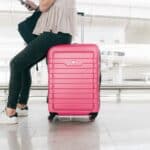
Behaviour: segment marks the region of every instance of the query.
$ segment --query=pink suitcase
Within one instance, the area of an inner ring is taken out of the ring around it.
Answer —
[[[100,52],[97,46],[93,44],[73,44],[71,45],[60,45],[54,47],[49,50],[47,58],[48,62],[48,107],[50,114],[49,119],[51,122],[56,115],[65,116],[73,116],[82,115],[80,116],[89,115],[89,120],[94,120],[98,114],[100,107]]]

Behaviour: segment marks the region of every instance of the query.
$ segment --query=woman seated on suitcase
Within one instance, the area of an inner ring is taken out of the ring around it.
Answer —
[[[18,123],[17,118],[19,116],[28,116],[28,107],[27,105],[31,83],[31,75],[30,71],[33,66],[37,63],[45,58],[48,52],[49,48],[61,44],[67,44],[71,43],[72,37],[74,34],[75,28],[75,17],[76,13],[75,4],[75,0],[41,0],[38,7],[33,1],[27,0],[26,5],[29,10],[37,10],[42,12],[39,18],[33,31],[33,35],[36,35],[34,39],[21,51],[11,60],[10,65],[10,74],[9,89],[8,100],[7,105],[5,109],[0,115],[0,124],[14,124]]]

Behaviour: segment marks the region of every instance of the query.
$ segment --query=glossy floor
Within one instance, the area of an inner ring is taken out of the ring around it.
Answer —
[[[123,103],[119,104],[113,103],[102,103],[101,112],[99,116],[95,122],[91,123],[86,121],[82,122],[77,121],[74,119],[71,121],[57,120],[53,123],[49,123],[47,119],[48,114],[47,109],[47,104],[44,102],[30,102],[29,106],[30,108],[29,112],[29,116],[24,118],[19,118],[19,124],[15,125],[0,125],[0,149],[9,150],[146,150],[150,149],[150,121],[149,117],[150,111],[150,103]]]

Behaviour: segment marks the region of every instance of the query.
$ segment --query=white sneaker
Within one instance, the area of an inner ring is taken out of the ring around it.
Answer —
[[[17,112],[15,115],[11,116],[9,116],[7,115],[5,109],[2,113],[1,111],[0,118],[0,124],[17,124],[18,123],[17,116]]]
[[[28,116],[28,107],[27,106],[25,107],[21,109],[22,108],[17,108],[16,111],[18,115],[18,117],[23,117]]]

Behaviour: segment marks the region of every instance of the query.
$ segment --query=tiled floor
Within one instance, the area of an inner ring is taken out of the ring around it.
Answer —
[[[29,116],[25,118],[19,118],[19,125],[0,125],[0,149],[7,150],[146,150],[150,149],[150,121],[149,117],[150,111],[150,103],[124,103],[120,104],[112,103],[102,103],[101,112],[99,116],[96,121],[92,123],[88,122],[68,121],[56,121],[50,124],[47,119],[48,114],[47,109],[47,104],[44,102],[30,102],[30,107]]]

